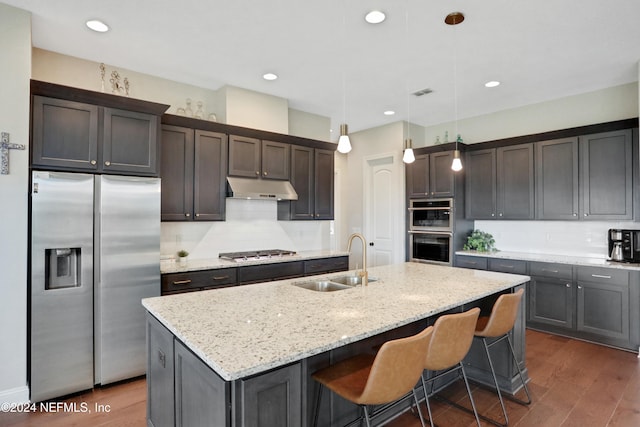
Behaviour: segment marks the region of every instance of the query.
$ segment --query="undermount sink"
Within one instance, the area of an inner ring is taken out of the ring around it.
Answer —
[[[344,276],[329,278],[330,281],[344,285],[351,286],[358,286],[362,284],[362,276],[355,276],[351,275],[349,276]],[[369,283],[374,282],[378,279],[377,278],[369,277],[368,280]]]
[[[295,286],[306,289],[319,292],[329,292],[348,289],[352,286],[349,286],[333,282],[326,280],[319,280],[317,281],[308,281],[304,282],[294,283]]]
[[[318,292],[330,292],[349,289],[362,284],[362,277],[356,276],[340,276],[327,279],[319,280],[312,280],[301,282],[294,282],[293,285],[302,288]],[[369,282],[375,282],[377,278],[369,278]]]

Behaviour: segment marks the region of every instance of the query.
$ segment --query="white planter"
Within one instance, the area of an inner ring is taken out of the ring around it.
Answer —
[[[178,260],[179,265],[182,266],[186,266],[187,264],[187,257],[179,257]]]

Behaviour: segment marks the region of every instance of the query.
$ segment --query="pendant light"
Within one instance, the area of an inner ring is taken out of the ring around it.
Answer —
[[[410,95],[409,95],[407,78],[405,81],[405,91],[407,94],[407,134],[408,138],[404,142],[404,151],[402,161],[407,164],[413,163],[415,161],[415,157],[414,152],[412,146],[412,140],[410,136]],[[409,26],[408,28],[409,16],[408,7],[407,5],[406,12],[405,22],[406,26],[406,35],[407,53],[408,55]]]
[[[342,67],[342,79],[343,101],[343,122],[340,126],[340,136],[338,142],[337,151],[341,153],[345,154],[351,151],[352,147],[350,141],[348,133],[348,125],[344,122],[346,122],[346,84],[345,67]],[[346,9],[345,5],[346,1],[343,4],[343,44],[346,40]]]
[[[460,152],[458,148],[458,144],[461,140],[460,136],[458,133],[458,111],[457,88],[457,39],[454,32],[454,105],[455,127],[455,133],[456,137],[455,144],[454,157],[452,162],[451,169],[456,172],[462,170],[463,166],[461,160]],[[444,22],[448,25],[454,26],[459,24],[464,21],[465,17],[461,12],[452,12],[446,16]]]
[[[339,137],[337,150],[341,153],[345,154],[351,151],[352,148],[348,134],[348,125],[344,123],[340,125],[340,137]]]
[[[403,158],[402,157],[403,162],[409,164],[414,162],[415,160],[415,156],[412,147],[412,139],[408,137],[405,141],[405,147],[404,151]]]

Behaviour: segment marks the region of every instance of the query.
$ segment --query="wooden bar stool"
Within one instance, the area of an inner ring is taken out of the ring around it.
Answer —
[[[419,381],[426,350],[433,328],[429,327],[418,334],[408,337],[385,342],[380,348],[376,355],[364,354],[355,356],[315,372],[312,376],[320,385],[314,412],[314,426],[317,425],[319,407],[323,385],[343,398],[356,404],[362,408],[362,416],[355,421],[359,422],[364,418],[367,427],[371,427],[371,419],[388,409],[387,405],[403,399],[413,393],[414,401],[418,404],[415,386]],[[369,414],[369,406],[386,405]],[[418,413],[422,426],[426,426],[418,407]]]
[[[427,349],[427,353],[423,365],[425,370],[438,373],[428,379],[422,374],[422,384],[431,427],[435,427],[429,402],[429,395],[434,392],[428,393],[427,384],[431,382],[433,390],[433,382],[451,372],[460,371],[464,380],[474,416],[479,427],[480,423],[462,361],[470,349],[474,334],[475,326],[480,312],[480,308],[474,308],[463,313],[444,315],[439,317],[433,326],[433,333]],[[468,409],[454,403],[454,406],[468,411]]]
[[[494,304],[490,316],[483,316],[479,318],[476,327],[475,337],[480,338],[483,343],[496,389],[502,409],[505,422],[506,423],[502,424],[495,420],[482,416],[482,418],[490,422],[499,426],[504,426],[508,425],[508,417],[489,350],[489,348],[501,341],[507,340],[510,352],[516,367],[527,397],[527,401],[518,399],[513,396],[510,399],[522,405],[529,405],[532,401],[528,388],[516,357],[509,333],[513,329],[524,290],[525,289],[521,289],[516,292],[511,294],[504,294],[500,295]],[[489,343],[487,338],[495,338]]]

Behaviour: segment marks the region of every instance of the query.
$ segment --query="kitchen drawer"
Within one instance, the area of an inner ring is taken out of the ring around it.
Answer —
[[[344,271],[348,270],[349,264],[349,256],[344,256],[342,257],[327,258],[308,260],[304,260],[304,274],[307,275],[319,274],[331,272]]]
[[[456,267],[473,269],[486,270],[488,265],[487,258],[483,257],[456,255]]]
[[[225,268],[221,269],[216,269],[200,271],[196,271],[183,273],[174,273],[162,275],[162,294],[168,293],[181,292],[208,287],[209,288],[219,286],[227,286],[236,284],[237,280],[237,268]]]
[[[621,269],[590,267],[585,267],[579,266],[577,269],[577,275],[578,281],[584,281],[613,284],[628,285],[629,281],[629,272],[625,270]]]
[[[526,275],[527,269],[527,261],[506,259],[488,258],[488,270],[492,271],[508,273]]]
[[[553,278],[557,278],[565,280],[572,280],[572,265],[541,262],[530,262],[530,276],[541,276]]]
[[[238,274],[238,283],[243,284],[256,283],[274,280],[278,280],[298,277],[302,277],[304,274],[304,265],[303,261],[294,261],[296,262],[291,262],[264,264],[240,267]]]

